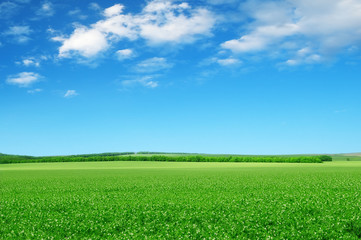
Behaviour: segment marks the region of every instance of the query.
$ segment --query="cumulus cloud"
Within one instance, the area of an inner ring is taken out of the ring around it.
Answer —
[[[37,11],[36,13],[38,16],[47,17],[53,16],[54,14],[55,13],[53,4],[50,2],[44,2],[41,6]]]
[[[59,36],[52,39],[62,42],[59,52],[59,57],[70,57],[76,54],[87,58],[93,57],[109,48],[113,44],[121,40],[126,39],[132,41],[141,38],[146,40],[149,45],[170,44],[182,44],[194,42],[201,36],[206,36],[211,34],[211,30],[215,22],[215,18],[211,12],[204,8],[193,8],[186,3],[182,3],[178,4],[172,1],[156,0],[148,2],[139,14],[123,14],[124,6],[120,4],[116,4],[108,8],[103,11],[103,19],[89,26],[77,26],[73,33],[69,37]]]
[[[288,59],[285,63],[286,65],[293,66],[304,64],[313,64],[322,62],[323,59],[322,58],[319,54],[315,54],[313,50],[307,47],[297,51],[295,55],[294,55],[292,59]]]
[[[139,34],[151,44],[172,43],[189,43],[194,41],[200,35],[210,35],[210,31],[215,22],[215,19],[211,12],[204,8],[192,9],[187,3],[175,4],[163,1],[153,1],[148,4],[143,11],[142,15],[138,17],[140,32]],[[189,18],[186,13],[190,14]]]
[[[25,58],[27,59],[23,59],[22,62],[23,65],[28,67],[31,66],[39,67],[40,66],[40,62],[34,58]]]
[[[33,84],[33,83],[38,82],[41,77],[39,74],[32,72],[22,72],[17,74],[8,76],[7,80],[6,81],[8,84],[17,85],[20,87],[28,87]]]
[[[22,60],[21,60],[14,62],[18,65],[22,65],[26,67],[40,67],[41,63],[41,62],[49,60],[52,57],[45,55],[39,55],[37,56],[31,56],[23,57]]]
[[[168,63],[167,59],[158,57],[154,57],[142,61],[136,65],[136,71],[141,72],[155,72],[167,69],[172,67],[174,65],[170,63]]]
[[[29,66],[34,65],[35,66],[39,66],[39,63],[34,61],[33,59],[25,59],[22,61],[25,66]]]
[[[126,80],[122,81],[121,84],[124,88],[135,87],[140,86],[148,88],[155,88],[159,86],[159,82],[158,81],[154,81],[155,76],[141,76],[143,77],[138,77],[134,79]]]
[[[303,63],[315,63],[323,60],[346,48],[361,44],[361,2],[357,0],[322,0],[318,1],[308,0],[285,0],[283,1],[249,1],[243,5],[244,13],[248,12],[253,20],[247,27],[244,35],[237,39],[232,39],[221,44],[222,48],[231,50],[232,52],[242,54],[263,51],[272,51],[276,48],[281,51],[285,51],[291,57],[286,63],[289,65],[295,65]],[[313,50],[306,54],[302,55],[299,51],[307,48]]]
[[[251,34],[242,36],[240,39],[236,39],[227,41],[222,44],[222,47],[239,53],[242,52],[246,52],[257,51],[262,50],[268,47],[272,44],[288,36],[291,36],[297,33],[298,27],[296,24],[286,24],[279,26],[263,26],[259,27]]]
[[[116,4],[111,7],[105,9],[103,15],[104,13],[104,16],[109,18],[110,17],[116,16],[123,12],[124,6],[120,4]]]
[[[24,43],[28,42],[31,38],[29,36],[32,32],[32,31],[29,26],[12,26],[6,31],[4,33],[5,36],[9,36],[13,38],[16,42],[20,43]]]
[[[116,51],[116,53],[118,60],[123,61],[121,60],[129,59],[133,57],[134,57],[134,53],[132,49],[124,49]]]
[[[71,57],[75,52],[85,57],[93,57],[102,51],[107,49],[109,45],[106,38],[105,34],[96,29],[90,28],[91,29],[81,26],[76,29],[69,38],[62,38],[57,37],[53,38],[53,40],[62,42],[62,46],[59,49],[59,57]]]
[[[65,94],[64,93],[64,98],[69,98],[74,97],[78,95],[80,95],[75,91],[77,90],[67,90]]]

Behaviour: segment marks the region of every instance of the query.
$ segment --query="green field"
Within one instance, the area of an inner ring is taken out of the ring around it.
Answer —
[[[6,164],[0,165],[0,239],[146,239],[225,239],[229,238],[252,239],[361,239],[361,162],[353,161],[337,161],[319,164],[315,163],[228,163],[144,162],[83,162]]]

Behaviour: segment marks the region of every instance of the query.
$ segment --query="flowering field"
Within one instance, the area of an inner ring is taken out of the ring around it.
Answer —
[[[131,238],[170,239],[224,239],[228,238],[253,239],[257,238],[296,239],[357,239],[361,237],[361,162],[352,162],[301,163],[210,163],[197,162],[193,163],[181,162],[84,162],[12,164],[0,165],[0,239],[125,239]]]

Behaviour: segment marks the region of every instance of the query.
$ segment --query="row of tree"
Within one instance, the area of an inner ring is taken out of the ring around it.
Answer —
[[[100,161],[152,161],[175,162],[273,162],[304,163],[320,163],[324,161],[332,161],[332,157],[326,155],[316,156],[215,156],[189,155],[177,156],[155,155],[144,156],[134,155],[120,155],[95,154],[91,155],[84,155],[62,156],[36,157],[7,155],[0,155],[0,163],[19,163],[42,162],[77,162]]]

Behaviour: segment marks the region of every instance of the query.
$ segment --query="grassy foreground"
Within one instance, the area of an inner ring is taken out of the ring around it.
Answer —
[[[147,237],[151,239],[222,239],[231,238],[250,239],[265,238],[288,239],[361,239],[361,162],[349,162],[327,162],[322,164],[306,163],[215,163],[153,162],[88,162],[7,164],[0,166],[0,239],[143,239]]]

